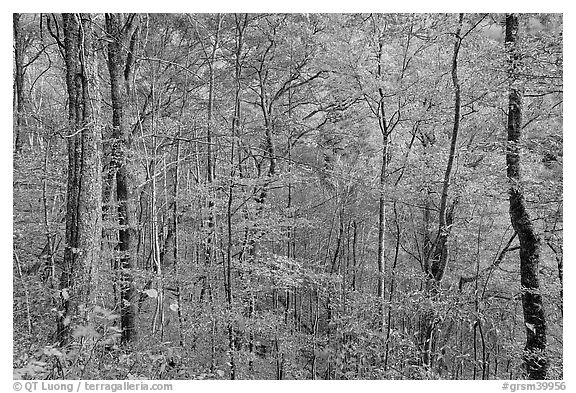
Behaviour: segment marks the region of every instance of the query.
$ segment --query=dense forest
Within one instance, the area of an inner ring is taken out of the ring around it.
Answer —
[[[561,14],[13,14],[13,372],[19,379],[563,379],[563,215],[562,180],[563,27]]]

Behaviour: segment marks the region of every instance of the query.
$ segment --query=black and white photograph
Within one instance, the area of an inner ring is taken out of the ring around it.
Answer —
[[[427,381],[494,381],[489,391],[566,390],[565,369],[563,234],[563,13],[461,13],[455,5],[452,12],[234,12],[12,13],[12,146],[12,229],[12,356],[13,391],[199,391],[193,380],[282,380]],[[186,381],[186,390],[176,389],[169,382]]]

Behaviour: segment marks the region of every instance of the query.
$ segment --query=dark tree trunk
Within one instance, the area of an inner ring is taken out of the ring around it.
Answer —
[[[95,285],[97,284],[101,238],[101,131],[98,126],[99,118],[99,105],[96,52],[94,47],[93,24],[90,14],[63,14],[64,44],[66,71],[66,78],[69,106],[69,122],[68,151],[69,159],[67,193],[66,232],[66,244],[63,271],[61,278],[61,311],[58,321],[57,339],[60,345],[65,345],[70,339],[73,325],[87,323],[87,313],[93,302]]]
[[[454,119],[449,153],[443,181],[443,185],[440,203],[439,220],[439,227],[435,242],[432,246],[432,262],[428,269],[428,255],[424,255],[425,261],[424,265],[428,275],[427,288],[429,297],[437,300],[441,281],[445,272],[448,260],[448,241],[453,220],[453,212],[456,202],[455,200],[449,208],[449,192],[459,130],[460,126],[461,90],[458,74],[458,56],[462,40],[461,33],[464,14],[460,13],[458,21],[458,26],[456,30],[451,69],[452,82],[454,90]],[[432,366],[432,352],[435,338],[434,334],[436,326],[440,321],[436,311],[433,307],[424,313],[424,335],[420,337],[423,344],[423,358],[424,367],[429,371]]]
[[[15,109],[16,113],[15,142],[14,148],[16,153],[21,153],[23,146],[23,130],[22,128],[24,124],[24,76],[25,72],[24,65],[24,53],[25,49],[24,40],[25,38],[20,24],[21,14],[15,13],[13,15],[14,52],[15,59],[14,92],[16,105]]]
[[[448,261],[448,238],[451,230],[453,213],[453,209],[456,202],[452,202],[451,209],[448,205],[449,192],[458,136],[460,126],[461,96],[461,89],[458,74],[458,56],[461,43],[461,31],[463,20],[463,14],[460,14],[453,54],[451,72],[454,91],[454,118],[449,155],[444,177],[440,205],[439,222],[439,226],[433,261],[432,260],[431,273],[432,277],[438,282],[442,280]]]
[[[386,189],[386,180],[388,159],[389,139],[386,125],[386,121],[383,117],[381,122],[384,124],[382,133],[383,137],[383,142],[382,161],[380,173],[379,184],[380,189],[379,196],[378,233],[378,264],[377,262],[378,272],[377,295],[382,302],[381,317],[382,329],[384,329],[384,314],[383,303],[385,295],[385,287],[384,276],[386,268],[385,243],[386,213],[386,205],[385,201]],[[384,116],[382,108],[382,117]],[[383,104],[380,105],[383,109]]]
[[[546,379],[547,361],[545,354],[546,344],[546,327],[544,310],[539,287],[538,271],[541,245],[539,237],[536,233],[528,212],[522,186],[520,152],[522,125],[522,93],[517,80],[517,69],[520,58],[517,47],[519,26],[517,14],[506,14],[506,35],[505,42],[509,57],[509,99],[507,129],[508,141],[506,158],[509,187],[510,216],[512,225],[518,235],[520,243],[520,260],[522,295],[522,301],[526,331],[525,360],[528,379]]]
[[[122,342],[127,343],[135,339],[137,332],[136,328],[137,306],[137,293],[131,271],[135,266],[136,258],[135,245],[137,238],[134,227],[135,213],[133,201],[133,188],[130,172],[128,156],[131,143],[130,128],[127,122],[125,110],[127,99],[130,93],[130,81],[133,64],[133,56],[131,52],[125,54],[125,48],[134,49],[134,41],[138,31],[132,31],[132,26],[135,16],[131,15],[126,18],[121,14],[106,14],[106,32],[109,36],[108,47],[108,65],[111,85],[113,150],[110,171],[115,172],[116,184],[116,201],[118,205],[118,221],[119,225],[118,236],[119,266],[121,274],[120,297],[120,307],[122,334]]]

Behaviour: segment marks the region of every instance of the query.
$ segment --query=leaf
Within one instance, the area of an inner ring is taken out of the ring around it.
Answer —
[[[88,327],[84,326],[79,326],[72,332],[72,336],[75,338],[79,338],[81,337],[88,336],[89,335],[89,331]]]
[[[51,356],[64,357],[64,354],[60,351],[58,349],[51,347],[48,347],[44,348],[44,354],[48,356]]]
[[[178,304],[174,303],[169,306],[170,310],[174,311],[174,312],[178,311]]]
[[[153,289],[149,289],[144,291],[149,297],[153,298],[157,298],[158,294],[157,290]]]
[[[526,327],[534,333],[536,333],[536,329],[534,324],[526,323],[525,322]]]

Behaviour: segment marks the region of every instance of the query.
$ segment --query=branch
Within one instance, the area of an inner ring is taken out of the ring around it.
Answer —
[[[507,252],[518,250],[521,247],[517,246],[511,247],[512,242],[516,238],[517,234],[515,231],[504,248],[499,252],[498,256],[490,266],[486,268],[480,273],[475,276],[468,277],[460,276],[459,287],[460,292],[463,288],[463,285],[478,280],[480,276],[486,273],[490,273],[501,264]]]
[[[297,77],[291,76],[278,91],[270,102],[274,102],[278,99],[284,94],[289,91],[304,85],[310,82],[319,77],[323,74],[329,72],[325,70],[321,70],[312,76],[298,83],[292,85],[291,82],[297,79]],[[288,86],[286,85],[291,84]]]

